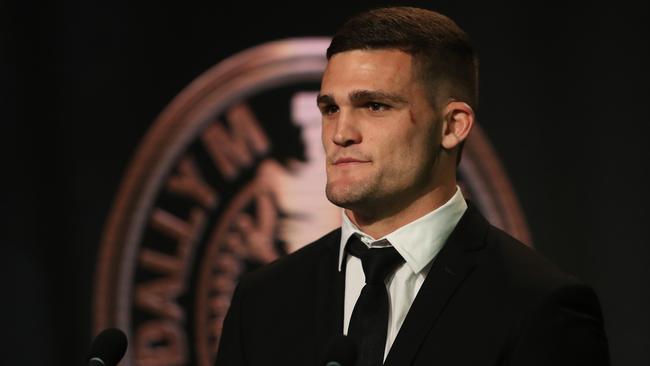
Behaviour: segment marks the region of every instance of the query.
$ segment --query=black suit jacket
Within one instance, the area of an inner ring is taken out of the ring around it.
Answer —
[[[532,250],[490,224],[470,205],[435,260],[413,303],[385,361],[389,366],[452,365],[609,365],[608,347],[598,300],[593,291],[572,277],[565,275]],[[322,365],[331,339],[342,333],[344,286],[344,273],[338,271],[340,232],[339,228],[296,252],[244,277],[235,291],[229,312],[225,320],[217,358],[216,366],[255,365]]]

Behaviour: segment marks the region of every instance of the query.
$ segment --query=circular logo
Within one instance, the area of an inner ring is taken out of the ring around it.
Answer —
[[[322,73],[326,65],[325,52],[330,40],[325,38],[304,38],[273,42],[244,51],[218,64],[195,80],[173,100],[156,121],[140,146],[126,174],[105,227],[98,260],[93,318],[96,332],[108,327],[119,327],[127,333],[131,345],[123,363],[127,365],[212,365],[217,353],[222,323],[235,287],[241,275],[305,245],[340,225],[340,210],[325,199],[324,153],[320,141],[321,118],[315,102]],[[464,192],[492,222],[526,243],[530,242],[527,227],[513,191],[496,156],[480,127],[476,127],[466,144],[459,170],[459,183]]]

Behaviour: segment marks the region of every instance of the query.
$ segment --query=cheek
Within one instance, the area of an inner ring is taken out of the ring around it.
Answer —
[[[322,145],[326,150],[328,146],[328,142],[332,140],[328,137],[331,129],[330,124],[325,123],[321,123],[321,141]]]
[[[423,165],[427,164],[433,154],[432,146],[433,142],[429,140],[427,134],[423,132],[419,132],[390,141],[387,152],[392,164],[397,172],[407,175],[415,174],[417,170],[421,170]]]
[[[415,153],[415,148],[413,139],[396,130],[395,133],[383,139],[380,152],[384,169],[391,171],[397,175],[408,173],[414,164],[417,157]]]

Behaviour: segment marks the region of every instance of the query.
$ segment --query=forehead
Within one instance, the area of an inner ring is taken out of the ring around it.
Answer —
[[[321,85],[321,94],[334,94],[356,89],[400,91],[411,86],[413,77],[412,68],[412,56],[402,51],[389,49],[385,50],[355,50],[338,53],[331,57],[324,73]]]

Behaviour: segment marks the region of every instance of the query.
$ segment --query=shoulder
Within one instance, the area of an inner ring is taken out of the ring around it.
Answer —
[[[581,283],[577,278],[561,269],[556,265],[547,259],[538,251],[514,238],[497,227],[490,225],[486,233],[485,242],[485,254],[486,262],[495,266],[495,269],[500,268],[503,272],[504,279],[509,278],[513,285],[521,284],[527,286],[535,285],[545,287],[551,287],[563,284],[576,284]]]
[[[593,288],[572,275],[568,274],[546,259],[542,255],[495,227],[490,227],[486,237],[486,263],[497,275],[497,291],[505,301],[501,304],[509,313],[514,315],[509,336],[512,352],[510,356],[510,364],[535,365],[575,365],[579,364],[600,365],[607,365],[609,361],[608,341],[604,329],[604,322],[599,300]]]
[[[598,318],[602,317],[599,301],[593,289],[576,277],[562,270],[531,247],[527,246],[498,228],[490,226],[486,233],[485,242],[481,263],[477,268],[482,276],[489,281],[493,294],[501,298],[514,313],[528,314],[544,312],[549,309],[572,308],[578,312],[585,314],[591,314]]]
[[[335,270],[337,266],[338,253],[340,238],[340,229],[335,229],[315,241],[288,255],[282,257],[254,271],[244,275],[240,281],[240,287],[259,289],[277,290],[288,287],[298,286],[314,278],[317,274],[318,269],[323,265],[330,266]]]
[[[524,296],[547,291],[555,287],[580,283],[576,278],[566,273],[534,249],[518,240],[502,230],[490,224],[475,206],[470,203],[467,210],[452,233],[443,251],[448,251],[448,255],[468,259],[476,264],[474,272],[478,272],[479,276],[472,275],[471,279],[495,291],[503,291]]]
[[[514,238],[500,229],[490,225],[485,237],[485,254],[487,262],[502,270],[503,279],[513,286],[520,287],[531,287],[542,291],[564,285],[578,285],[582,282],[571,274],[564,271],[546,258],[538,251]]]

